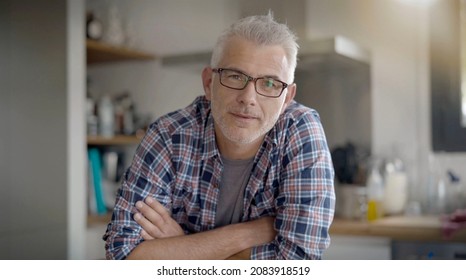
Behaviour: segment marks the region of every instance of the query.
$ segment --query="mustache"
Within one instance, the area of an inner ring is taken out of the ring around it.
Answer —
[[[226,110],[229,110],[227,111],[233,114],[245,116],[253,118],[259,118],[261,117],[259,113],[253,111],[250,107],[246,106],[243,106],[239,107],[230,107]]]

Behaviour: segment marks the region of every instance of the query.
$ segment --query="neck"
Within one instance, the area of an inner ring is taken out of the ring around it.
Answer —
[[[264,140],[264,137],[261,137],[249,143],[240,143],[229,140],[220,133],[216,133],[216,139],[217,145],[221,155],[226,158],[232,160],[236,160],[249,159],[254,157],[257,153]]]

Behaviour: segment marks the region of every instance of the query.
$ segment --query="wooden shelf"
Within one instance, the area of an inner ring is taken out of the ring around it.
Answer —
[[[110,211],[109,213],[102,215],[88,215],[87,220],[87,224],[88,226],[99,225],[107,225],[111,220],[112,214]]]
[[[131,60],[151,60],[155,59],[155,56],[141,51],[130,49],[124,47],[114,46],[103,42],[92,40],[86,39],[87,61],[88,64],[95,64],[100,63],[120,61]]]
[[[386,237],[394,240],[417,241],[444,242],[457,242],[466,243],[466,229],[456,232],[450,239],[446,239],[442,236],[440,216],[421,216],[417,217],[401,216],[390,216],[372,222],[351,220],[337,219],[334,220],[330,228],[330,235],[366,236]]]
[[[106,145],[110,146],[111,145],[122,145],[139,144],[142,138],[135,136],[122,135],[118,135],[113,137],[109,138],[101,136],[88,136],[87,139],[87,145],[100,145],[98,146]]]

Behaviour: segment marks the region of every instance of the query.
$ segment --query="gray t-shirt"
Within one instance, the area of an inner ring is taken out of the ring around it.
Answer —
[[[249,180],[253,164],[254,158],[243,160],[230,160],[222,157],[222,159],[224,166],[219,189],[219,200],[217,204],[217,210],[215,222],[216,227],[222,226],[239,222],[243,213],[242,208],[243,208],[244,190]]]

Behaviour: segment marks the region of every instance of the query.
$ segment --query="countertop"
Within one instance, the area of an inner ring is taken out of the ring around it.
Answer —
[[[441,222],[439,216],[389,216],[371,222],[354,220],[348,220],[335,218],[330,228],[330,234],[337,235],[362,236],[367,236],[386,237],[394,240],[417,241],[444,242],[457,242],[466,243],[466,229],[463,229],[453,234],[452,237],[447,239],[442,236],[441,227]]]

